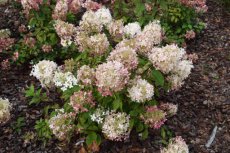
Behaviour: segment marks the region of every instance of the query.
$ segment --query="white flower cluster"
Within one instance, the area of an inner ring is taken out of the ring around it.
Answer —
[[[11,109],[11,105],[8,99],[4,99],[0,98],[0,124],[6,123],[10,118],[11,114],[10,113]]]
[[[123,20],[114,20],[109,24],[108,23],[107,28],[110,34],[113,38],[114,39],[116,40],[114,41],[118,41],[122,39],[124,34],[124,24]]]
[[[170,72],[178,66],[178,64],[186,53],[184,49],[183,48],[179,48],[177,45],[173,44],[171,45],[166,45],[165,47],[159,48],[153,48],[150,54],[149,55],[149,59],[152,63],[153,65],[156,69],[161,71],[166,74]]]
[[[72,44],[74,35],[75,35],[76,31],[76,29],[74,25],[72,24],[70,24],[60,20],[56,20],[54,26],[54,27],[56,31],[56,32],[61,39],[61,45],[65,47],[68,46],[70,46]]]
[[[91,69],[88,65],[83,65],[77,72],[77,77],[78,81],[84,84],[85,85],[92,85],[95,81],[95,71],[92,67]]]
[[[68,89],[68,88],[72,88],[75,85],[77,85],[78,81],[75,77],[71,72],[66,72],[56,71],[54,76],[53,81],[56,86],[61,88],[62,91],[64,91]]]
[[[161,153],[189,153],[189,150],[187,144],[185,142],[182,138],[183,137],[178,136],[175,138],[171,139],[169,145],[168,144],[167,148],[165,148],[161,149]]]
[[[129,74],[130,75],[128,71],[124,66],[122,63],[115,61],[109,61],[106,63],[104,63],[100,65],[96,68],[96,84],[98,88],[98,89],[104,96],[111,95],[112,95],[112,91],[113,92],[121,91],[125,86],[128,82],[129,78]]]
[[[154,86],[149,83],[145,80],[140,78],[135,78],[135,79],[131,81],[132,86],[131,87],[127,89],[129,95],[128,95],[131,99],[133,101],[140,103],[142,103],[148,100],[151,100],[154,94]]]
[[[137,54],[134,49],[133,49],[129,47],[120,47],[122,48],[117,48],[111,52],[108,58],[109,61],[117,61],[123,64],[128,70],[132,70],[136,68],[138,64],[138,59]]]
[[[109,111],[104,109],[104,108],[99,106],[94,112],[94,113],[90,115],[91,120],[98,123],[98,124],[102,124],[105,118],[105,116],[109,115],[110,112]]]
[[[135,22],[127,24],[124,28],[124,31],[125,35],[129,38],[134,38],[134,36],[135,36],[140,33],[141,33],[141,27],[139,23],[138,22]]]
[[[51,129],[53,134],[60,140],[64,140],[68,139],[68,138],[73,130],[73,120],[75,115],[72,113],[66,113],[65,114],[64,109],[58,109],[57,111],[56,109],[57,115],[54,116],[50,118],[48,122],[49,124],[50,129]]]
[[[51,87],[53,84],[53,80],[54,74],[57,69],[57,64],[55,62],[47,60],[42,60],[44,61],[41,61],[37,64],[33,66],[32,70],[30,75],[36,77],[40,82],[43,88],[44,87]]]
[[[122,112],[116,113],[113,112],[106,116],[104,122],[102,126],[102,132],[106,138],[110,140],[121,141],[127,139],[129,137],[130,129],[129,131],[130,120],[130,116],[124,113],[120,113]]]
[[[163,34],[161,26],[159,21],[158,20],[154,20],[156,21],[153,21],[144,27],[143,31],[136,36],[135,38],[135,42],[137,47],[138,53],[145,55],[147,55],[151,50],[154,46],[155,45],[159,45],[161,43],[163,36],[162,36]]]
[[[172,82],[171,83],[172,89],[178,90],[176,89],[178,89],[184,84],[184,80],[188,77],[191,72],[191,69],[194,68],[193,63],[191,61],[187,60],[183,60],[179,62],[177,66],[173,69],[172,74],[167,77],[168,81]]]
[[[100,21],[102,25],[107,25],[112,22],[112,17],[109,9],[108,9],[104,7],[103,7],[99,9],[95,12],[95,14],[96,18]]]

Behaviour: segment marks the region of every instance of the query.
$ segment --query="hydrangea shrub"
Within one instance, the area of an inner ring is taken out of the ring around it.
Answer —
[[[41,61],[34,65],[31,74],[39,80],[42,86],[51,90],[56,87],[65,101],[65,105],[59,104],[63,108],[55,110],[50,117],[49,122],[49,126],[54,135],[61,141],[68,140],[78,135],[85,136],[85,140],[86,144],[90,145],[94,143],[100,144],[102,139],[106,139],[114,141],[123,141],[128,139],[131,131],[136,130],[143,139],[147,138],[148,128],[158,129],[162,127],[167,119],[176,114],[177,110],[177,105],[158,102],[159,95],[169,90],[175,90],[180,88],[190,73],[193,66],[192,62],[184,49],[179,47],[175,44],[165,45],[161,42],[164,34],[159,20],[150,21],[145,27],[141,28],[138,22],[135,22],[125,25],[123,21],[113,19],[109,9],[102,6],[96,10],[89,9],[84,13],[78,27],[65,21],[56,20],[55,25],[58,36],[65,41],[70,43],[64,43],[63,47],[73,44],[77,49],[76,51],[77,57],[67,60],[61,65],[51,61],[45,60]]]

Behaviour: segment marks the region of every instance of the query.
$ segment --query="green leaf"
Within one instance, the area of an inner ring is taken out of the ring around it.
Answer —
[[[164,85],[164,81],[165,83],[164,78],[164,77],[161,72],[157,70],[153,70],[152,73],[153,76],[155,81],[156,86],[162,86],[163,88]]]
[[[91,145],[95,140],[97,143],[97,134],[95,132],[91,132],[86,138],[86,143],[88,146]]]
[[[144,130],[144,126],[143,123],[139,122],[137,124],[136,131],[138,132],[142,132]]]

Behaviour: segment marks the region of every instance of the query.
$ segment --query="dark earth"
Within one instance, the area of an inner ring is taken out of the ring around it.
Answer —
[[[169,119],[166,123],[167,127],[173,131],[175,135],[182,136],[188,145],[191,153],[230,153],[230,62],[230,14],[219,4],[213,0],[208,0],[207,3],[209,10],[203,17],[208,26],[193,40],[187,42],[187,51],[190,53],[196,53],[199,58],[196,62],[193,70],[190,76],[186,81],[185,85],[178,91],[167,93],[168,94],[160,99],[165,102],[171,102],[178,105],[179,109],[177,115]],[[0,70],[0,97],[4,98],[8,98],[13,105],[12,116],[10,121],[6,124],[0,127],[0,153],[24,153],[28,152],[33,153],[60,152],[79,152],[80,146],[75,146],[79,139],[73,140],[72,144],[66,145],[53,139],[44,147],[41,142],[36,139],[34,127],[36,120],[42,117],[43,111],[40,109],[49,104],[40,104],[37,106],[29,106],[28,101],[24,96],[24,91],[27,85],[34,83],[38,83],[29,76],[31,68],[27,67],[17,68],[19,67],[12,67],[8,70]],[[138,136],[134,133],[128,141],[124,143],[117,143],[106,141],[102,143],[100,152],[123,153],[155,153],[159,152],[161,139],[159,131],[150,131],[150,135],[148,139],[144,141],[139,140]],[[18,36],[16,32],[19,25],[23,22],[18,11],[9,6],[0,6],[0,29],[6,28],[10,28],[14,36]],[[215,126],[218,127],[214,141],[208,149],[205,146]],[[19,117],[23,117],[25,125],[20,128],[21,132],[17,133],[15,129],[15,123]],[[47,102],[51,104],[61,100],[51,93],[51,102]]]

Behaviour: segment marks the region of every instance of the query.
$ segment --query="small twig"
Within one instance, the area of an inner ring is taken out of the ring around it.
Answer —
[[[209,148],[214,140],[216,135],[217,130],[217,126],[215,126],[208,141],[205,145],[207,149],[208,148]]]
[[[81,140],[79,141],[75,144],[76,146],[80,145],[85,142],[85,140]]]

